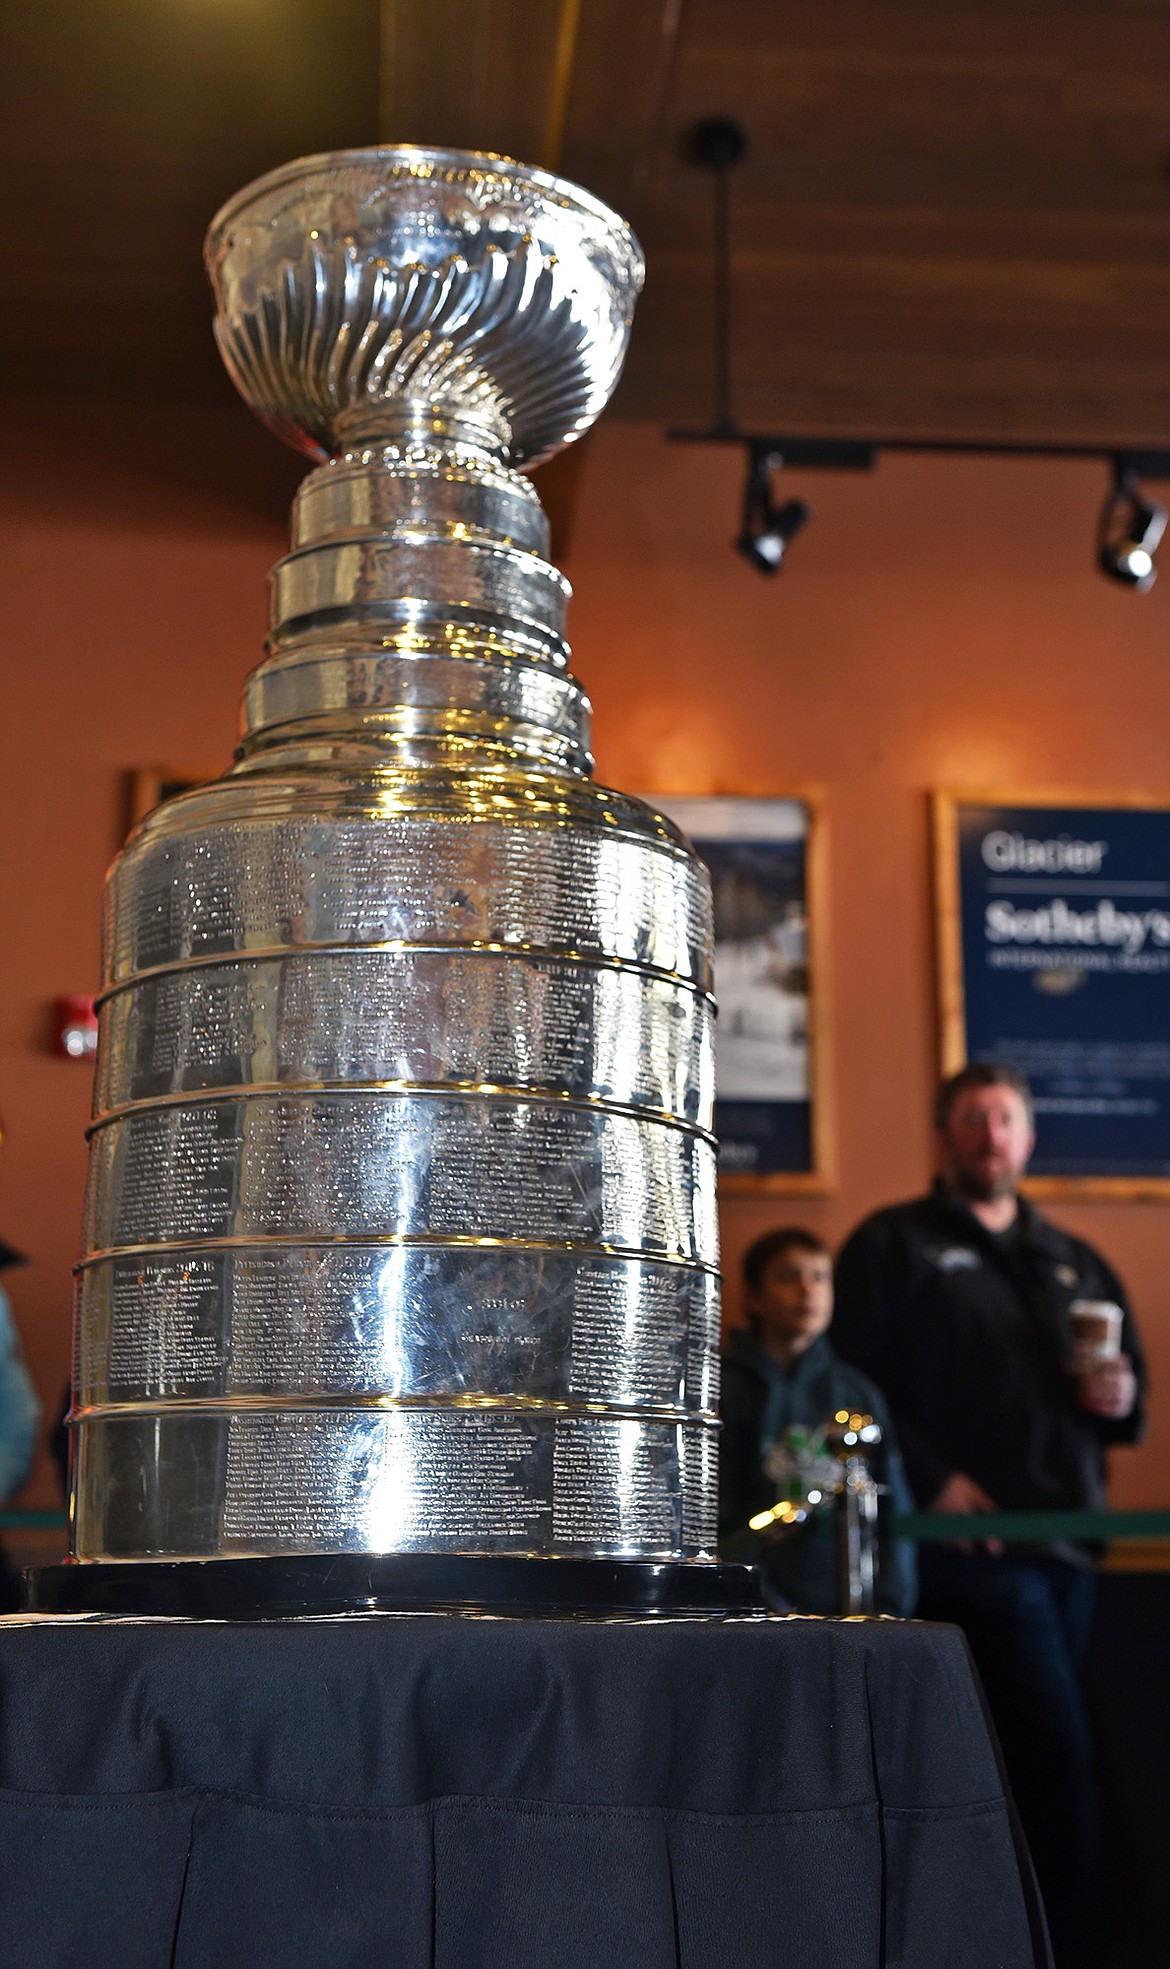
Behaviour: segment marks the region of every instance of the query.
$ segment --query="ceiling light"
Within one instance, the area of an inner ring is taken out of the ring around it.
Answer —
[[[1098,538],[1098,566],[1106,575],[1141,592],[1147,591],[1156,580],[1154,554],[1167,525],[1167,509],[1141,496],[1134,468],[1123,457],[1114,460],[1114,483],[1101,515]]]
[[[779,571],[788,548],[795,536],[811,517],[811,509],[803,500],[793,499],[779,506],[773,504],[771,486],[772,474],[782,461],[771,449],[752,447],[749,453],[749,471],[745,491],[742,530],[736,542],[737,549],[762,573],[773,574]]]

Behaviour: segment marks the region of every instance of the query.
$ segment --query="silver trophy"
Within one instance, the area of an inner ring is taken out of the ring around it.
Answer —
[[[114,863],[105,900],[104,979],[74,1366],[72,1563],[33,1578],[33,1604],[175,1605],[242,1592],[244,1609],[321,1603],[320,1580],[350,1580],[353,1600],[692,1605],[726,1597],[730,1571],[714,1565],[718,1306],[709,887],[705,871],[670,820],[590,780],[589,703],[568,669],[565,578],[548,562],[548,524],[523,466],[546,457],[589,427],[617,383],[644,264],[628,226],[574,185],[492,156],[397,147],[302,159],[248,187],[218,214],[205,244],[221,354],[242,396],[276,432],[318,460],[294,501],[292,551],[273,569],[267,656],[246,683],[240,753],[224,778],[156,808]]]

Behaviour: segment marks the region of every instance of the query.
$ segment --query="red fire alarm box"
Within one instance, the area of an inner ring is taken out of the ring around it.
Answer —
[[[53,1008],[54,1051],[64,1056],[76,1059],[92,1059],[97,1048],[98,1021],[93,995],[71,995],[56,1000]]]

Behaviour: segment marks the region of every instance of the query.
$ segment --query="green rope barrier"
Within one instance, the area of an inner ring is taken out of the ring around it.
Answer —
[[[59,1510],[29,1509],[15,1509],[0,1510],[0,1531],[14,1531],[45,1530],[64,1531],[68,1528],[67,1514]]]
[[[917,1542],[998,1539],[1005,1542],[1073,1542],[1106,1543],[1119,1539],[1170,1539],[1170,1510],[1138,1510],[1130,1511],[1021,1511],[964,1515],[937,1513],[902,1514],[893,1519],[894,1534]]]

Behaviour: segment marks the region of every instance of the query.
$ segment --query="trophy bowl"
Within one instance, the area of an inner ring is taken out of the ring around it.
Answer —
[[[533,465],[588,429],[608,399],[618,377],[643,272],[643,257],[630,229],[600,202],[549,173],[489,154],[403,147],[338,152],[298,160],[256,181],[224,206],[209,228],[204,253],[218,308],[215,333],[227,370],[246,401],[279,436],[316,459],[376,443],[401,431],[404,404],[473,431],[514,465]]]

